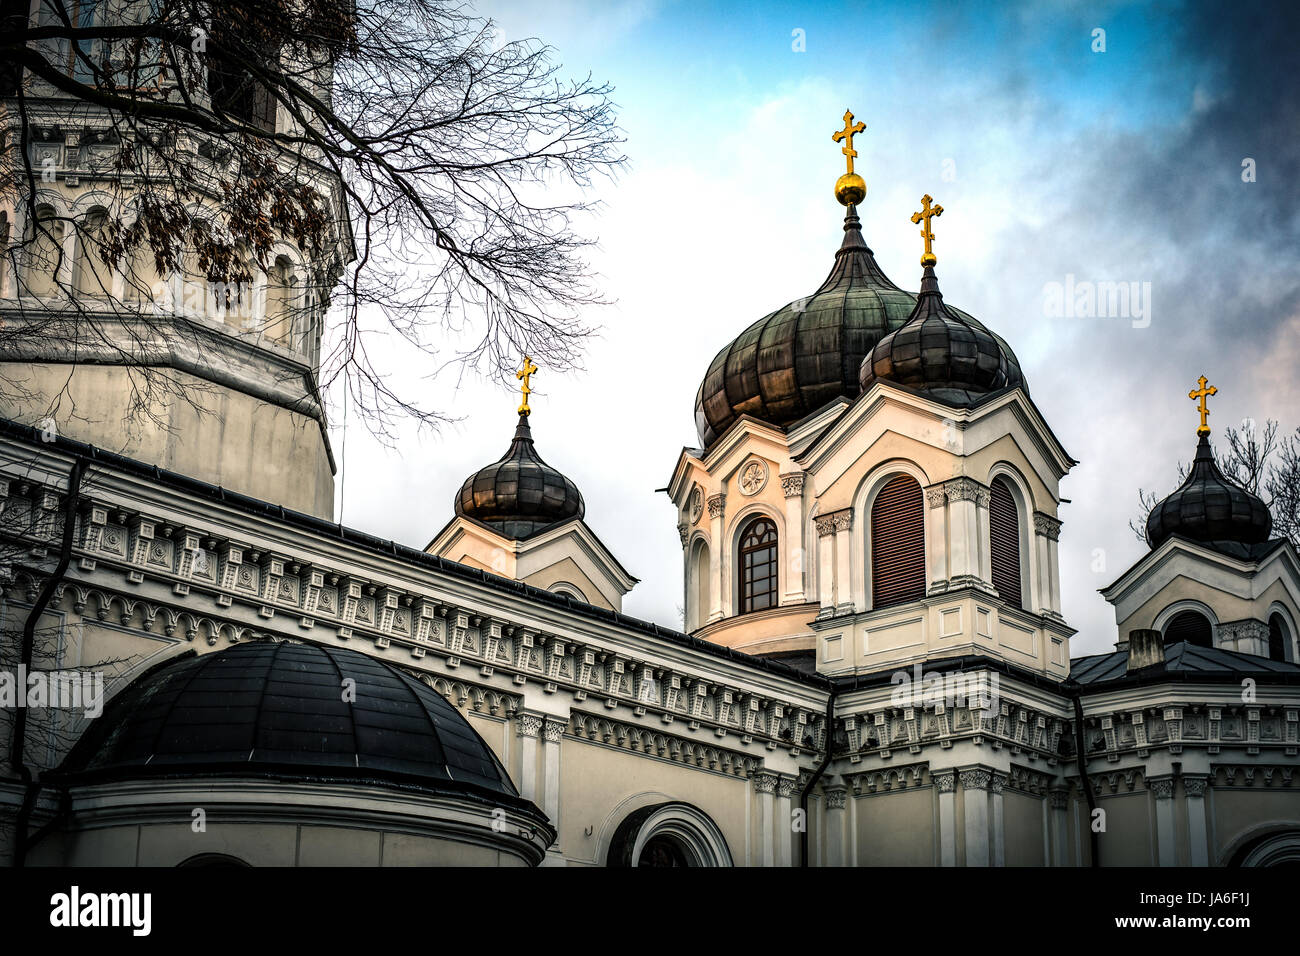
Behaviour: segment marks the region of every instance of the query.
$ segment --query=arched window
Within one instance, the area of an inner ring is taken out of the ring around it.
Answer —
[[[1269,627],[1268,656],[1270,660],[1279,661],[1286,661],[1288,658],[1287,654],[1290,637],[1288,629],[1281,615],[1275,612],[1270,618]]]
[[[288,347],[293,347],[293,328],[298,296],[297,281],[292,264],[288,258],[279,255],[268,271],[264,333],[278,343]]]
[[[900,475],[887,482],[877,494],[871,508],[871,555],[873,608],[877,609],[924,598],[926,585],[923,494],[920,484],[910,476]]]
[[[80,295],[102,297],[112,293],[111,269],[104,259],[107,217],[103,210],[94,210],[88,214],[79,227],[78,240],[79,249],[76,259],[76,276],[73,289]]]
[[[990,542],[992,583],[1002,600],[1015,607],[1023,607],[1020,546],[1020,520],[1016,501],[1005,479],[996,477],[991,483],[990,506]]]
[[[1165,625],[1164,634],[1165,645],[1185,642],[1200,647],[1213,647],[1212,626],[1208,618],[1198,611],[1189,609],[1178,613]]]
[[[43,206],[38,208],[35,222],[30,232],[24,281],[26,294],[37,296],[52,296],[59,290],[56,278],[62,259],[64,224],[56,215],[52,207]]]
[[[692,605],[687,628],[692,631],[707,623],[710,612],[710,554],[708,545],[702,540],[698,540],[692,550],[691,575],[691,599]]]
[[[777,529],[772,520],[766,517],[758,517],[749,522],[742,532],[739,551],[740,581],[739,605],[741,614],[776,606],[777,582]]]

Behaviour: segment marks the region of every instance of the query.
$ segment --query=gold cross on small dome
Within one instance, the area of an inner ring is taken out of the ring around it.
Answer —
[[[525,354],[523,368],[516,372],[516,378],[522,381],[522,390],[523,401],[517,412],[523,416],[528,416],[531,410],[528,403],[528,397],[531,393],[530,382],[531,375],[537,372],[538,368],[532,364],[530,357]]]
[[[941,205],[931,206],[932,198],[928,193],[922,197],[922,211],[913,213],[910,220],[915,224],[925,222],[920,233],[924,240],[924,252],[920,260],[922,266],[934,266],[937,262],[937,258],[932,251],[932,243],[935,238],[930,226],[932,218],[941,216],[944,210]]]
[[[853,136],[866,130],[865,123],[859,121],[855,125],[853,112],[846,110],[844,117],[844,128],[832,134],[833,142],[843,142],[844,146],[841,151],[846,158],[847,170],[836,182],[835,193],[837,200],[843,205],[847,206],[859,204],[865,196],[866,186],[864,180],[854,172],[854,158],[859,154],[853,147]]]
[[[1207,421],[1210,413],[1206,403],[1206,398],[1217,394],[1217,387],[1208,384],[1208,378],[1203,375],[1197,380],[1198,388],[1189,391],[1189,398],[1195,401],[1199,400],[1198,409],[1200,416],[1200,425],[1197,430],[1198,436],[1207,436],[1211,433]]]

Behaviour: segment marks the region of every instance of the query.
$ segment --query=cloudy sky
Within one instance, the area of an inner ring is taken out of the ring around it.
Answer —
[[[1129,529],[1140,488],[1172,490],[1179,462],[1192,458],[1197,420],[1187,393],[1202,372],[1220,389],[1211,425],[1278,418],[1286,431],[1300,425],[1300,224],[1296,203],[1300,161],[1300,85],[1295,83],[1297,16],[1254,4],[976,3],[726,4],[550,1],[478,3],[514,39],[533,35],[554,46],[567,73],[612,82],[631,163],[617,181],[597,186],[602,212],[582,227],[600,240],[593,262],[611,304],[586,316],[603,327],[579,374],[535,376],[532,424],[540,453],[579,483],[591,526],[641,582],[625,601],[628,613],[680,627],[682,568],[673,507],[662,492],[682,445],[696,445],[692,400],[716,351],[756,319],[820,285],[840,240],[842,210],[831,193],[843,159],[830,137],[847,106],[869,127],[855,142],[869,193],[861,208],[866,238],[886,272],[906,289],[919,285],[917,237],[908,217],[925,191],[946,207],[936,248],[944,296],[1000,333],[1017,351],[1038,407],[1079,465],[1063,482],[1062,587],[1076,655],[1106,650],[1116,639],[1113,613],[1097,593],[1146,550]],[[466,474],[502,455],[513,431],[517,396],[498,386],[446,373],[425,383],[427,400],[461,419],[438,434],[410,432],[397,451],[383,449],[355,424],[332,437],[344,465],[340,517],[349,525],[422,548],[450,517],[454,493]],[[1096,318],[1051,314],[1045,289],[1078,282],[1149,283],[1149,316]]]

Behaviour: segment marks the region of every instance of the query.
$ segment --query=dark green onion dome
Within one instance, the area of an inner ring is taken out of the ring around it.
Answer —
[[[204,655],[183,655],[143,675],[113,698],[100,719],[94,721],[60,767],[56,775],[86,780],[199,775],[250,776],[395,785],[442,792],[460,791],[527,809],[497,757],[461,714],[435,690],[388,663],[349,649],[308,644],[249,642]]]
[[[844,238],[831,273],[812,296],[790,303],[753,324],[715,356],[696,395],[695,414],[697,429],[705,448],[715,442],[742,414],[785,428],[840,397],[855,398],[860,394],[859,375],[860,365],[881,337],[905,324],[913,310],[917,296],[896,286],[881,269],[864,240],[855,206],[849,206],[844,226]],[[953,313],[978,326],[976,320],[953,308]]]
[[[486,524],[505,537],[515,540],[523,540],[555,524],[583,517],[585,510],[583,499],[575,483],[544,461],[536,452],[527,415],[520,415],[513,441],[503,457],[468,477],[457,494],[454,506],[455,514]]]
[[[919,390],[948,406],[966,407],[976,404],[991,394],[1016,386],[1027,389],[1018,361],[1006,342],[972,317],[945,304],[932,266],[925,266],[921,289],[911,314],[903,326],[880,339],[860,367],[859,385],[864,392],[879,379]]]
[[[1257,544],[1269,540],[1272,522],[1268,508],[1261,499],[1228,480],[1219,470],[1213,456],[1207,435],[1201,435],[1192,468],[1183,484],[1154,508],[1146,520],[1147,541],[1154,549],[1174,534],[1213,546],[1219,544]]]

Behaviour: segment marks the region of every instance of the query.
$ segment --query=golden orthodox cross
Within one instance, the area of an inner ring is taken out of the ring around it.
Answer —
[[[845,126],[843,130],[833,133],[833,141],[838,142],[845,141],[841,152],[846,156],[848,174],[854,174],[854,158],[859,154],[853,147],[852,139],[855,134],[865,131],[865,123],[860,121],[854,124],[852,111],[847,111],[844,115]]]
[[[519,415],[528,416],[531,412],[528,402],[528,397],[532,392],[529,382],[531,375],[537,372],[538,368],[532,364],[529,356],[525,355],[523,368],[516,372],[516,378],[522,381],[522,389],[523,401],[518,410]]]
[[[934,237],[931,228],[931,221],[933,217],[941,216],[944,208],[940,205],[931,206],[932,198],[928,193],[922,197],[922,211],[913,213],[910,220],[915,224],[924,222],[920,235],[924,238],[924,252],[920,261],[923,266],[934,266],[937,262],[937,258],[932,252],[932,244]]]
[[[1197,431],[1198,436],[1207,436],[1210,432],[1207,420],[1210,413],[1206,403],[1206,397],[1217,394],[1217,387],[1208,384],[1208,380],[1203,374],[1198,380],[1198,388],[1189,391],[1189,398],[1195,401],[1199,400],[1198,409],[1200,416],[1200,425]]]

